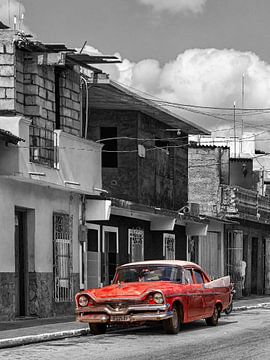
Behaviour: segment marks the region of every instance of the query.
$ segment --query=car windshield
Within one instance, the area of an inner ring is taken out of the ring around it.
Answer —
[[[124,282],[144,282],[161,281],[165,281],[178,282],[182,283],[182,269],[174,266],[154,265],[147,266],[134,266],[126,267],[118,269],[114,279],[113,283]]]

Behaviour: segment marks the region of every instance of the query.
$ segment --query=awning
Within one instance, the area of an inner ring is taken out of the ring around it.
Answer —
[[[98,199],[100,200],[91,199],[87,199],[86,201],[85,216],[85,220],[89,222],[92,221],[110,220],[111,208],[111,200],[104,200]]]
[[[206,236],[207,234],[208,228],[208,224],[202,223],[188,223],[186,226],[186,235],[189,236]]]

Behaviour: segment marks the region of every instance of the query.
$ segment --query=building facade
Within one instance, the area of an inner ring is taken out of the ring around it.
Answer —
[[[92,84],[87,95],[89,99],[89,107],[86,111],[89,115],[87,133],[89,138],[103,144],[102,157],[102,177],[103,187],[106,195],[112,202],[110,220],[102,222],[87,220],[88,237],[86,245],[86,259],[87,267],[85,277],[87,287],[93,287],[111,283],[116,265],[128,262],[155,259],[187,259],[188,254],[187,243],[187,226],[191,234],[195,235],[201,231],[205,231],[207,224],[196,215],[185,211],[188,199],[188,170],[187,166],[188,156],[187,146],[189,133],[205,133],[206,131],[194,125],[148,100],[111,81],[100,83]]]
[[[270,223],[269,219],[270,211],[270,198],[262,195],[258,192],[260,180],[254,171],[252,158],[241,157],[235,158],[230,158],[230,151],[229,147],[205,146],[192,144],[189,149],[189,199],[200,204],[200,213],[224,221],[223,252],[221,260],[225,275],[229,274],[235,284],[238,296],[256,294],[269,294],[269,239]],[[215,262],[215,256],[211,254],[208,258],[209,263]]]
[[[85,212],[90,206],[92,215],[100,220],[109,215],[104,210],[109,203],[99,198],[102,186],[101,169],[101,145],[81,137],[80,98],[80,67],[74,59],[75,53],[62,45],[47,45],[32,39],[19,32],[7,29],[1,29],[0,34],[0,127],[2,135],[0,139],[0,223],[1,231],[0,254],[0,319],[5,320],[28,316],[46,317],[74,313],[74,293],[80,289],[82,271],[83,225],[85,221]],[[100,200],[97,207],[91,207],[92,201]]]

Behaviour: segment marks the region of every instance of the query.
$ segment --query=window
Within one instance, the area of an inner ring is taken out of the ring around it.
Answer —
[[[175,234],[164,233],[163,236],[163,253],[164,259],[170,260],[174,260],[175,258]]]
[[[184,276],[185,284],[193,284],[192,270],[188,269],[184,269]]]
[[[109,167],[116,168],[118,165],[118,156],[117,152],[118,148],[117,135],[117,127],[101,127],[100,130],[100,139],[104,141],[101,142],[104,144],[102,151],[102,167]]]
[[[140,229],[129,229],[128,232],[128,242],[129,246],[128,247],[130,256],[130,260],[131,262],[140,261],[144,260],[144,230]]]
[[[56,166],[57,160],[56,155],[57,157],[57,153],[54,147],[54,143],[56,143],[56,138],[55,140],[56,135],[53,130],[52,130],[31,125],[29,128],[30,139],[30,161],[38,163],[52,167]]]
[[[178,282],[182,283],[182,272],[180,268],[164,265],[166,266],[160,265],[145,265],[143,266],[126,266],[122,268],[118,269],[118,270],[114,279],[114,283],[121,282],[143,282],[164,281]]]
[[[194,273],[197,285],[198,284],[200,284],[204,283],[204,279],[202,273],[196,270],[194,270]]]
[[[54,236],[53,240],[54,244],[53,248],[54,252],[54,296],[56,302],[71,302],[73,298],[72,275],[72,223],[73,217],[66,214],[61,214],[55,213],[53,216]]]

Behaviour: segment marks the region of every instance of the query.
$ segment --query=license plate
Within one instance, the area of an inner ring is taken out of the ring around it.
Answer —
[[[110,317],[110,321],[113,322],[124,322],[129,321],[130,317],[127,315],[114,315]]]

